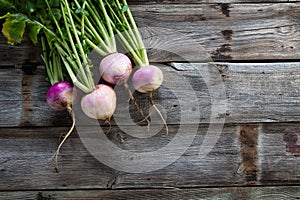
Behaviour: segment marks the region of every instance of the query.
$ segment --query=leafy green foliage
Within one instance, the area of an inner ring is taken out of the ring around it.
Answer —
[[[37,44],[38,42],[38,33],[39,35],[41,28],[42,30],[42,26],[40,24],[33,22],[29,21],[27,25],[29,29],[29,36],[31,40],[34,44]]]
[[[121,10],[121,12],[125,13],[128,9],[129,8],[128,5],[124,5]]]
[[[4,22],[2,32],[7,39],[7,43],[12,45],[16,44],[21,43],[25,31],[26,25],[27,17],[21,14],[11,14],[9,13],[3,17],[7,18],[6,19],[5,24]]]
[[[16,8],[12,2],[8,0],[0,0],[0,16],[2,16],[10,12],[11,13],[16,12]]]
[[[3,23],[2,32],[7,39],[8,44],[12,44],[12,45],[21,43],[24,34],[27,29],[30,38],[34,44],[38,44],[38,36],[43,27],[47,27],[49,30],[53,30],[54,25],[53,20],[49,13],[48,7],[45,0],[28,0],[24,1],[16,0],[0,0],[0,9],[1,19],[5,19],[5,22]],[[52,8],[52,11],[56,19],[60,20],[62,15],[60,9],[60,0],[49,0],[49,4]]]

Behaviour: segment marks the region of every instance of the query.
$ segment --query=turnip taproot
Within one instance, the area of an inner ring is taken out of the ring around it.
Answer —
[[[116,108],[116,96],[115,92],[111,87],[104,84],[101,84],[97,85],[94,91],[84,96],[81,101],[81,107],[84,113],[89,117],[94,119],[103,120],[109,122]]]
[[[161,70],[157,67],[152,65],[147,65],[149,66],[144,66],[139,68],[134,74],[132,80],[133,85],[136,90],[142,93],[145,93],[152,92],[158,89],[161,85],[163,81],[163,74]]]
[[[69,83],[65,81],[61,81],[56,83],[50,87],[46,95],[46,99],[49,106],[54,109],[57,110],[63,110],[67,109],[67,110],[70,114],[72,118],[72,125],[68,132],[65,134],[64,138],[60,143],[54,155],[55,157],[55,168],[58,173],[58,157],[60,150],[62,146],[66,140],[70,135],[74,129],[75,128],[75,124],[76,122],[74,113],[72,109],[73,97],[73,86]]]
[[[58,110],[70,109],[72,106],[72,97],[73,87],[70,83],[65,81],[60,81],[62,82],[58,82],[51,86],[47,92],[46,97],[47,102],[49,106],[53,109]]]
[[[101,77],[106,81],[112,84],[117,85],[123,84],[127,82],[132,71],[132,65],[130,60],[126,55],[119,53],[113,53],[103,58],[100,63],[99,69]]]

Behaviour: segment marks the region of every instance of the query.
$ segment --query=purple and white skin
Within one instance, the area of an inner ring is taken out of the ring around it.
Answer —
[[[121,53],[113,53],[103,58],[101,62],[100,61],[99,69],[101,77],[106,81],[112,84],[117,85],[123,84],[127,82],[132,71],[132,65],[130,59],[125,55]]]

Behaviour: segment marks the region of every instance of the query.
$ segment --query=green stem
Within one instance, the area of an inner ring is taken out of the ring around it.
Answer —
[[[136,53],[135,51],[130,45],[124,37],[119,30],[116,29],[117,34],[119,37],[119,38],[125,49],[127,49],[127,50],[133,57],[133,58],[138,66],[143,66],[144,64],[140,58]]]
[[[79,67],[79,70],[84,82],[85,86],[89,88],[94,89],[94,85],[90,85],[90,82],[86,75],[86,74],[82,66],[82,64],[86,65],[87,61],[85,57],[85,53],[83,51],[81,44],[81,42],[78,37],[77,32],[76,33],[74,22],[71,13],[67,0],[63,0],[66,6],[67,12],[67,13],[64,12],[64,8],[62,4],[61,5],[61,10],[63,11],[62,15],[63,14],[64,21],[66,25],[67,34],[68,34],[72,49],[73,49],[73,53],[75,54],[76,61]],[[72,37],[71,32],[69,28],[67,18],[66,20],[66,15],[68,15],[71,25],[72,30],[73,28],[74,35],[78,45],[81,56],[82,54],[83,63],[81,61],[75,45]]]
[[[76,27],[75,26],[73,18],[67,1],[65,1],[67,12],[71,25],[71,27],[73,30],[73,32],[75,37],[75,41],[76,41],[78,45],[77,45],[79,49],[79,52],[83,60],[83,63],[84,65],[87,64],[86,54],[85,53],[82,47],[81,42],[78,36]],[[79,57],[77,53],[78,59]]]
[[[54,43],[54,45],[58,52],[60,56],[63,56],[68,62],[70,66],[70,68],[71,66],[74,74],[75,72],[77,76],[80,81],[84,83],[84,81],[81,73],[80,73],[74,70],[77,69],[78,69],[77,62],[75,61],[74,60],[58,43]]]
[[[100,6],[100,7],[102,11],[103,12],[107,27],[108,31],[110,37],[111,47],[113,47],[112,51],[115,52],[116,52],[116,45],[115,41],[114,32],[110,23],[110,19],[105,8],[104,4],[102,0],[99,0]]]
[[[122,31],[130,30],[130,33],[131,37],[134,41],[137,47],[139,46],[139,44],[137,40],[135,35],[134,34],[131,30],[132,29],[130,24],[127,19],[127,17],[126,17],[124,12],[122,12],[122,7],[119,1],[116,1],[117,8],[121,16],[122,20],[122,22],[126,22],[125,23],[127,27],[128,28],[126,28]],[[128,5],[127,4],[127,9],[129,9]]]
[[[93,48],[94,51],[100,55],[104,57],[104,56],[108,55],[107,52],[104,51],[92,42],[91,40],[87,39],[85,40],[90,47]]]
[[[42,49],[42,56],[41,56],[44,62],[46,70],[49,80],[52,86],[55,82],[55,81],[52,74],[53,74],[51,69],[49,65],[49,60],[48,58],[46,45],[45,38],[43,37],[41,37]]]
[[[91,15],[95,21],[98,28],[99,28],[99,32],[102,34],[104,41],[109,41],[109,36],[110,38],[108,31],[107,33],[107,29],[103,26],[105,25],[98,19],[102,19],[101,18],[98,14],[93,11],[97,9],[92,5],[92,6],[88,3],[87,2],[87,7],[89,11],[91,14]]]
[[[90,93],[92,90],[84,85],[78,81],[71,68],[69,65],[69,64],[63,56],[61,56],[62,59],[70,77],[74,85],[80,89],[84,92],[86,93]]]
[[[119,12],[118,12],[121,16],[122,17],[121,21],[119,17],[109,3],[106,1],[108,7],[115,20],[116,20],[118,24],[123,24],[122,22],[122,20],[126,23],[127,27],[128,28],[124,28],[122,25],[122,35],[123,33],[126,37],[126,39],[130,45],[133,49],[138,49],[138,45],[136,41],[135,37],[132,33],[132,31],[127,31],[130,30],[130,26],[124,14],[124,13],[121,12],[121,14],[120,13],[120,9],[122,8],[118,8]],[[110,20],[112,26],[115,30],[117,29],[115,23],[114,24],[112,20]],[[137,53],[139,53],[138,50]],[[139,55],[138,55],[139,57],[141,56]]]
[[[52,9],[48,1],[49,0],[45,0],[46,4],[47,4],[48,10],[55,24],[60,36],[61,36],[62,39],[65,44],[65,39],[61,29],[58,23],[58,22],[55,17],[52,11]]]
[[[93,26],[87,18],[86,22],[88,26],[91,30],[96,38],[97,41],[98,39],[99,44],[103,49],[106,53],[107,54],[113,53],[112,52],[112,51],[106,44],[99,35]]]
[[[87,93],[91,92],[92,90],[92,89],[87,87],[79,81],[78,80],[75,75],[72,69],[72,68],[69,63],[73,63],[74,64],[70,58],[67,54],[61,47],[59,44],[56,43],[54,44],[58,51],[60,56],[63,61],[65,67],[68,72],[69,75],[74,85],[75,85],[84,92]]]
[[[55,57],[55,55],[52,51],[50,57],[51,55],[51,58],[50,63],[51,67],[53,70],[53,75],[56,80],[58,80],[58,68],[56,64]]]
[[[60,56],[59,56],[57,51],[55,51],[55,53],[53,55],[53,63],[56,65],[53,67],[57,68],[57,77],[59,81],[60,79],[60,81],[64,79],[63,76],[61,61]]]
[[[128,9],[126,11],[127,15],[129,18],[129,20],[132,26],[133,32],[134,32],[140,48],[138,48],[142,51],[143,59],[144,63],[148,65],[149,65],[148,55],[147,57],[147,55],[145,46],[142,40],[142,38],[140,34],[140,32],[139,32],[134,19],[127,3],[126,0],[123,0],[123,2],[124,6],[128,6]]]

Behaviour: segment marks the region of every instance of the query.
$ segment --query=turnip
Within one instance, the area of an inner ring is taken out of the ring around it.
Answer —
[[[152,92],[158,89],[161,85],[163,81],[163,74],[161,70],[157,67],[153,65],[149,65],[139,68],[134,74],[132,80],[134,88],[138,91],[142,93],[147,93]]]
[[[97,85],[94,91],[84,96],[81,101],[81,106],[83,111],[88,117],[109,122],[116,108],[116,96],[115,92],[111,87],[104,84],[101,84]]]
[[[121,43],[131,56],[134,61],[136,65],[139,69],[134,73],[132,80],[133,85],[135,89],[139,92],[144,93],[148,93],[151,105],[157,111],[161,118],[166,128],[166,134],[168,134],[168,127],[164,118],[159,110],[155,104],[153,98],[153,92],[159,88],[163,82],[163,74],[161,70],[157,67],[149,64],[146,49],[134,19],[132,15],[126,0],[122,0],[122,3],[118,0],[113,0],[107,5],[109,9],[113,27]]]
[[[57,162],[59,153],[62,146],[68,137],[69,137],[73,130],[75,126],[75,117],[74,113],[72,109],[73,97],[73,86],[69,83],[65,81],[61,81],[56,83],[50,87],[46,95],[46,99],[49,106],[55,110],[65,110],[65,109],[69,112],[72,117],[72,125],[68,132],[65,134],[64,138],[60,143],[55,153],[55,168],[58,173],[58,166]]]
[[[62,110],[66,109],[70,110],[72,106],[72,96],[73,86],[69,83],[65,81],[61,81],[56,83],[50,87],[46,95],[46,99],[49,106],[55,110]]]
[[[99,72],[101,77],[107,82],[113,85],[119,85],[123,84],[128,93],[131,100],[134,104],[141,115],[149,124],[149,121],[144,114],[142,110],[136,102],[128,86],[127,82],[131,74],[132,70],[132,64],[130,59],[124,54],[117,52],[117,48],[113,29],[115,28],[115,24],[113,24],[111,19],[108,14],[107,9],[110,9],[110,4],[106,1],[99,0],[99,1],[88,0],[83,3],[82,7],[77,1],[76,5],[78,6],[78,14],[81,14],[81,18],[77,16],[77,20],[83,19],[85,23],[82,29],[81,33],[86,34],[85,43],[89,46],[97,53],[101,56],[104,57],[101,61],[99,65]]]
[[[123,84],[127,82],[132,71],[132,65],[130,60],[126,55],[119,53],[115,53],[109,55],[102,59],[100,63],[99,69],[101,77],[106,81],[112,84],[117,85]]]

